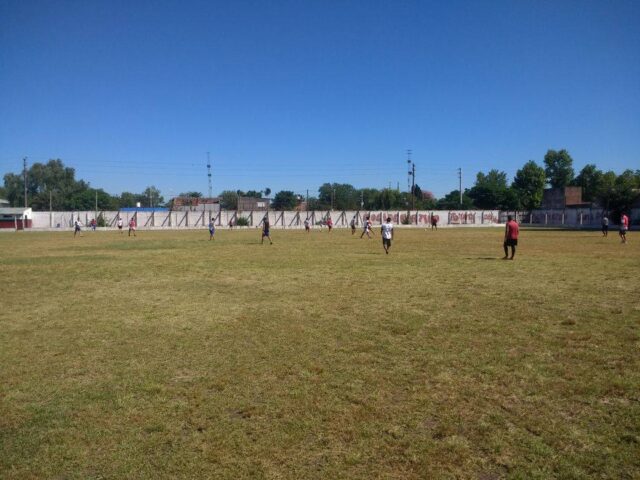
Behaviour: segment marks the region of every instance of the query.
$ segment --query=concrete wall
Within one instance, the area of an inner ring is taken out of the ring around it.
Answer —
[[[603,209],[599,208],[570,208],[566,209],[546,209],[534,210],[529,214],[525,214],[519,217],[520,223],[536,226],[559,226],[582,227],[600,227],[603,213]],[[632,209],[629,216],[632,225],[640,221],[640,209]],[[609,216],[609,225],[616,225],[619,219]]]
[[[157,212],[125,212],[109,211],[97,212],[102,215],[108,227],[115,228],[118,216],[122,217],[125,228],[131,218],[136,215],[138,229],[189,228],[206,228],[212,216],[216,225],[220,227],[228,227],[231,220],[236,227],[239,217],[246,218],[250,227],[256,227],[261,224],[266,212],[259,211],[249,212],[223,210],[218,212],[192,211]],[[330,215],[336,228],[349,227],[352,218],[355,218],[356,226],[361,227],[365,216],[370,215],[373,225],[380,225],[389,215],[395,224],[401,224],[406,221],[408,211],[315,211],[304,212],[288,211],[282,212],[273,210],[268,212],[269,220],[272,226],[278,228],[304,228],[304,219],[309,218],[313,226],[320,226]],[[499,211],[495,210],[457,210],[453,211],[411,211],[409,215],[411,226],[424,227],[430,226],[432,216],[438,219],[438,227],[459,226],[486,226],[499,224]],[[33,229],[59,228],[64,229],[72,228],[74,221],[78,218],[86,227],[96,215],[94,211],[76,212],[33,212]]]

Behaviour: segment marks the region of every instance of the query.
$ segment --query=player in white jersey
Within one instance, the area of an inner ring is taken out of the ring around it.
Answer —
[[[387,217],[386,222],[381,225],[381,233],[383,245],[386,254],[388,254],[391,246],[391,241],[393,238],[393,225],[391,222],[391,217]]]

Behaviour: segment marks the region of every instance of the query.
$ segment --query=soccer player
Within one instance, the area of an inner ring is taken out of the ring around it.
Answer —
[[[80,219],[76,219],[74,223],[74,239],[76,235],[77,234],[81,236],[82,236],[81,231],[81,222],[78,220]]]
[[[309,218],[306,218],[304,222],[305,231],[308,233],[310,233],[310,223]]]
[[[621,239],[621,243],[627,243],[626,234],[629,227],[629,219],[627,215],[623,212],[622,214],[621,212],[619,235]]]
[[[121,234],[123,233],[123,221],[121,217],[118,217],[117,223],[117,227]]]
[[[381,233],[383,245],[386,254],[389,254],[389,250],[391,246],[391,241],[393,238],[393,225],[391,222],[391,217],[387,217],[386,222],[381,225]]]
[[[266,215],[263,221],[263,225],[261,243],[262,245],[264,242],[264,238],[267,237],[269,241],[271,245],[273,243],[270,236],[270,226],[268,218]]]
[[[353,236],[356,232],[356,217],[354,216],[351,221],[350,223],[352,234]]]
[[[432,215],[431,218],[431,227],[432,231],[433,229],[437,230],[437,225],[439,218],[440,217],[436,215]]]
[[[329,216],[326,222],[327,228],[328,226],[329,233],[331,233],[333,226],[333,222],[331,216]]]
[[[504,260],[509,259],[508,252],[508,247],[512,248],[511,249],[511,255],[510,259],[513,260],[515,255],[516,249],[518,243],[519,227],[517,222],[513,220],[513,216],[508,214],[508,220],[506,224],[505,231],[504,241],[503,246],[505,255],[503,258]]]
[[[215,228],[214,222],[214,218],[212,216],[211,218],[208,226],[210,235],[209,241],[214,240]]]
[[[372,224],[368,215],[365,219],[363,227],[363,231],[360,238],[362,238],[366,234],[369,239],[371,238],[370,233]]]
[[[608,232],[609,220],[607,216],[605,214],[602,219],[601,226],[602,224],[602,233],[604,237],[608,236]]]
[[[129,236],[131,236],[132,231],[133,233],[134,238],[136,235],[136,222],[135,217],[132,217],[129,223],[128,237]]]

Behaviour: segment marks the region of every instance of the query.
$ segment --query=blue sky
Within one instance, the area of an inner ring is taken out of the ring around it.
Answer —
[[[507,172],[510,179],[528,159],[541,163],[546,150],[566,148],[573,155],[576,172],[587,163],[619,172],[627,168],[640,169],[640,1],[314,1],[56,1],[0,0],[0,174],[20,171],[24,155],[32,163],[60,157],[81,178],[112,193],[139,191],[154,184],[168,197],[190,189],[207,193],[206,152],[212,157],[214,194],[224,189],[285,189],[314,194],[323,182],[350,183],[357,187],[407,186],[406,149],[412,149],[418,185],[439,197],[458,187],[457,168],[462,166],[464,186],[471,186],[477,172],[496,168]]]

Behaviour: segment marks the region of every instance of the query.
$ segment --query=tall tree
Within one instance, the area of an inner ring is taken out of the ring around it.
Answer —
[[[154,186],[149,186],[144,190],[143,194],[145,198],[143,205],[147,205],[151,207],[156,207],[156,206],[164,204],[164,199],[160,192],[160,190]]]
[[[462,199],[462,206],[460,203],[460,190],[454,190],[447,194],[442,198],[437,201],[437,208],[446,210],[453,209],[469,209],[474,208],[473,200],[468,194],[468,189],[463,192]]]
[[[298,197],[291,191],[280,191],[275,194],[272,204],[272,207],[276,210],[291,210],[295,208],[298,203]]]
[[[237,209],[238,194],[234,191],[226,190],[219,194],[220,200],[220,205],[222,209],[233,210]]]
[[[512,186],[519,198],[521,206],[528,211],[539,207],[541,203],[546,181],[546,177],[544,169],[537,165],[535,161],[530,160],[519,170],[516,173]]]
[[[559,151],[550,150],[546,153],[544,159],[547,181],[552,188],[558,188],[570,185],[574,177],[574,171],[572,166],[573,161],[567,150],[563,149]]]
[[[406,192],[402,193],[395,189],[385,188],[380,191],[379,201],[380,203],[378,208],[385,210],[400,209],[405,209],[410,208],[410,204],[408,201],[408,195]]]
[[[91,188],[88,182],[75,179],[75,169],[65,166],[60,159],[53,159],[45,163],[34,163],[27,172],[27,192],[29,205],[36,210],[48,210],[51,201],[51,207],[56,210],[66,210],[81,209],[92,210],[95,206],[95,194],[96,190]],[[8,173],[4,177],[4,182],[7,198],[13,206],[24,206],[24,180],[21,174]],[[112,202],[104,201],[105,206],[113,203],[116,197],[112,197]]]
[[[502,205],[506,192],[508,188],[507,183],[507,177],[506,173],[493,168],[486,174],[479,172],[477,175],[475,185],[469,190],[468,194],[473,200],[473,202],[477,208],[493,209],[498,208]]]
[[[351,184],[325,183],[319,187],[319,195],[318,197],[321,203],[326,208],[333,206],[334,209],[339,210],[350,210],[355,209],[359,206],[360,197],[358,192]]]
[[[365,210],[372,210],[379,209],[381,204],[380,200],[380,196],[381,192],[379,190],[372,188],[364,188],[359,191],[359,197],[363,205],[358,204],[357,209],[363,208]]]
[[[587,164],[581,170],[572,183],[573,185],[582,187],[582,200],[590,202],[596,200],[597,194],[604,180],[603,176],[604,176],[603,172],[597,168],[595,164]]]

